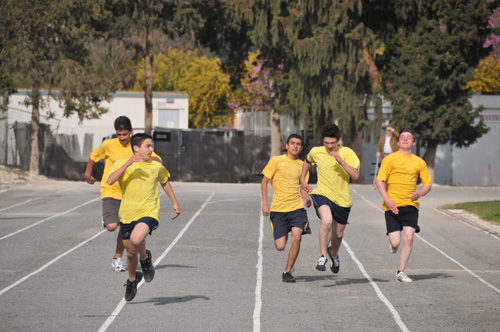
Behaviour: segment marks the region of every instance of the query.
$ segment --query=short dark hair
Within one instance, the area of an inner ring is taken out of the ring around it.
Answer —
[[[114,127],[116,131],[121,130],[125,130],[132,131],[132,127],[131,122],[129,118],[125,116],[119,116],[119,117],[115,119],[114,126]]]
[[[287,139],[287,144],[289,144],[291,138],[296,138],[301,140],[301,144],[303,144],[303,139],[301,135],[294,133],[290,135],[289,136]]]
[[[338,141],[341,137],[341,133],[340,130],[338,126],[334,124],[329,124],[325,126],[322,131],[322,139],[324,139],[325,137],[336,138]]]
[[[411,134],[412,134],[414,141],[415,139],[415,131],[410,127],[406,127],[402,128],[399,134],[400,135],[405,132],[407,132]]]
[[[131,147],[133,152],[135,152],[134,147],[135,146],[136,146],[140,147],[146,139],[151,139],[153,138],[149,135],[145,133],[136,133],[138,134],[134,134],[131,138]]]

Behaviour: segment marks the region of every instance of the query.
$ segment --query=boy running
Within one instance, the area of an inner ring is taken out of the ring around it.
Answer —
[[[153,151],[153,142],[151,136],[143,133],[132,136],[131,144],[134,155],[128,159],[121,159],[115,162],[106,181],[109,186],[118,181],[122,189],[123,195],[119,213],[123,243],[127,251],[127,262],[129,269],[129,276],[126,289],[125,300],[130,301],[135,297],[138,283],[142,280],[143,275],[146,282],[150,282],[154,278],[155,272],[150,251],[146,249],[146,236],[157,228],[159,220],[160,200],[158,186],[158,181],[172,202],[176,213],[172,219],[174,219],[181,213],[180,208],[170,183],[168,181],[170,174],[162,164],[151,159]],[[138,264],[138,253],[141,258],[140,262],[143,273],[135,271]]]
[[[133,132],[131,122],[126,116],[119,116],[114,122],[117,138],[104,140],[101,145],[92,152],[88,161],[85,173],[85,178],[88,184],[94,184],[97,180],[91,175],[94,164],[100,160],[105,159],[105,165],[101,183],[102,215],[102,221],[103,225],[108,231],[113,232],[118,228],[119,222],[119,218],[118,213],[122,196],[122,192],[118,183],[109,186],[105,181],[113,164],[118,160],[124,158],[130,158],[133,154],[130,145],[131,136]],[[118,232],[115,253],[111,265],[117,272],[126,271],[122,259],[124,248],[120,232]],[[157,155],[153,153],[153,159],[161,163],[161,158]]]
[[[392,254],[396,253],[401,243],[401,230],[403,234],[403,246],[400,253],[398,269],[396,273],[396,280],[403,282],[412,282],[412,279],[408,277],[404,271],[412,251],[414,234],[420,231],[418,224],[419,204],[418,199],[428,193],[431,189],[431,177],[428,171],[425,161],[412,153],[412,149],[415,144],[413,128],[402,128],[398,141],[399,151],[391,154],[383,159],[379,172],[376,178],[376,184],[379,192],[384,200],[383,207],[385,214],[387,233],[389,237],[390,247]],[[419,177],[421,178],[423,187],[419,192],[416,186]]]
[[[353,203],[351,197],[349,184],[350,178],[357,180],[359,176],[360,161],[354,151],[339,144],[341,133],[339,128],[334,124],[330,124],[323,127],[322,134],[324,146],[313,147],[307,156],[303,165],[300,181],[302,189],[311,192],[311,188],[308,184],[305,176],[313,164],[316,164],[318,176],[317,187],[312,191],[311,196],[317,215],[321,220],[319,236],[320,257],[315,268],[320,271],[326,271],[327,254],[331,261],[330,269],[335,274],[339,272],[340,264],[338,252],[341,246],[351,207]]]
[[[262,210],[263,216],[269,216],[275,242],[275,246],[278,251],[282,251],[285,249],[289,232],[292,231],[292,244],[289,253],[285,270],[282,274],[282,281],[292,283],[297,282],[291,273],[300,250],[301,238],[303,234],[311,234],[306,210],[304,208],[304,203],[299,194],[300,185],[299,181],[303,162],[297,158],[302,149],[302,137],[297,134],[292,134],[288,137],[286,147],[287,153],[279,156],[272,157],[262,172],[264,176],[261,183],[262,201]],[[268,184],[271,179],[274,193],[270,210],[268,203]],[[306,202],[307,207],[311,207],[311,201],[306,191],[301,189],[300,191]]]

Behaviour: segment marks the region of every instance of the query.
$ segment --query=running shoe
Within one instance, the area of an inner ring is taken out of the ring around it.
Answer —
[[[145,282],[151,282],[153,279],[155,275],[155,271],[154,267],[152,263],[152,258],[150,250],[146,250],[147,255],[148,253],[148,257],[145,261],[140,260],[142,271],[144,275]]]
[[[335,256],[337,257],[332,257],[331,252],[331,246],[329,246],[327,250],[329,256],[332,263],[330,268],[332,272],[336,274],[338,273],[340,268],[339,255]]]
[[[396,280],[407,283],[412,282],[412,279],[408,277],[405,273],[406,272],[401,271],[396,273]]]
[[[119,258],[113,258],[112,265],[116,272],[121,272],[126,271],[126,268],[125,268],[121,257],[117,257]]]
[[[327,258],[322,255],[318,260],[316,267],[317,270],[320,271],[325,271],[326,269]]]
[[[127,302],[132,300],[136,295],[137,291],[137,286],[142,279],[143,276],[141,272],[136,272],[136,276],[135,281],[132,282],[127,279],[126,287],[125,299]]]
[[[283,282],[291,283],[295,283],[296,281],[296,280],[291,273],[292,272],[283,272],[282,274],[282,278]]]
[[[391,253],[394,254],[396,254],[398,250],[398,247],[392,247],[391,243],[390,245]]]

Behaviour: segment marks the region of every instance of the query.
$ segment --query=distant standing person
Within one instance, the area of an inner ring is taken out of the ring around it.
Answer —
[[[166,168],[160,163],[151,159],[153,151],[153,142],[151,136],[142,133],[132,136],[131,144],[134,155],[128,159],[121,159],[115,162],[106,181],[109,185],[119,182],[123,192],[119,213],[121,226],[121,234],[124,245],[127,250],[127,261],[129,269],[129,278],[126,285],[125,300],[130,301],[136,296],[137,286],[144,276],[145,281],[149,282],[153,280],[155,273],[150,250],[146,249],[146,236],[151,234],[159,225],[160,196],[159,196],[158,181],[172,202],[176,214],[171,218],[174,219],[180,215],[181,211],[169,180],[170,175]],[[140,255],[140,261],[142,272],[135,272],[139,260],[138,255]]]
[[[297,134],[293,134],[288,137],[286,147],[286,154],[272,157],[262,172],[264,176],[261,183],[262,203],[262,210],[263,216],[270,216],[270,221],[274,236],[275,246],[278,251],[282,251],[285,249],[289,232],[292,231],[292,242],[286,265],[285,270],[282,274],[282,281],[292,283],[296,282],[295,277],[291,274],[300,250],[302,234],[311,234],[307,213],[304,207],[304,203],[299,193],[299,190],[306,202],[307,207],[311,207],[311,201],[307,192],[300,187],[300,177],[303,163],[298,157],[303,147],[303,140],[301,136]],[[268,202],[268,184],[271,180],[274,193],[270,210]]]
[[[118,183],[111,185],[106,184],[106,179],[113,164],[118,160],[124,158],[130,158],[133,154],[130,144],[131,136],[133,132],[130,119],[125,116],[120,116],[115,119],[114,126],[118,138],[107,139],[92,152],[88,161],[85,173],[85,179],[87,183],[93,184],[97,181],[91,174],[95,163],[105,158],[105,164],[101,184],[102,214],[102,224],[108,231],[113,232],[119,227],[119,216],[118,214],[122,197],[122,191]],[[126,271],[122,258],[124,248],[121,236],[118,231],[115,252],[111,265],[117,272]],[[157,161],[161,162],[161,158],[157,155],[153,153],[153,159]]]
[[[350,178],[357,180],[359,176],[360,160],[352,149],[340,145],[341,131],[335,124],[328,124],[322,130],[323,145],[311,149],[303,164],[300,181],[302,189],[311,192],[311,188],[308,184],[305,176],[311,167],[315,163],[318,176],[317,187],[312,191],[311,196],[317,215],[322,220],[319,232],[319,239],[320,257],[315,268],[320,271],[326,271],[327,256],[331,261],[330,269],[334,273],[339,273],[340,263],[338,252],[342,243],[344,233],[353,202],[351,197],[349,184]]]
[[[400,133],[398,143],[399,151],[388,156],[382,161],[381,167],[376,179],[376,184],[379,192],[384,199],[383,206],[385,213],[386,226],[389,239],[391,252],[395,255],[401,243],[401,231],[403,234],[403,244],[399,259],[398,269],[396,273],[396,280],[403,282],[412,282],[412,279],[406,275],[405,270],[408,261],[412,252],[414,235],[420,231],[418,224],[419,208],[419,203],[418,199],[427,194],[431,189],[431,177],[428,171],[425,161],[412,153],[412,149],[415,144],[415,132],[410,128],[403,128]],[[423,186],[420,191],[417,191],[417,181],[420,176]]]
[[[391,153],[398,151],[398,132],[394,130],[394,128],[389,124],[385,130],[385,135],[381,136],[378,142],[376,152],[376,158],[380,157],[384,158]]]

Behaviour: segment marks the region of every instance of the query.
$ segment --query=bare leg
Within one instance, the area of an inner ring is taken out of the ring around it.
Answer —
[[[338,254],[339,249],[342,243],[344,231],[345,231],[346,225],[340,224],[336,222],[333,222],[332,226],[331,239],[331,253],[332,257],[336,257]]]
[[[409,226],[403,226],[403,244],[400,255],[398,269],[400,271],[404,271],[407,263],[410,257],[410,255],[412,251],[415,229]]]
[[[320,252],[324,257],[328,257],[327,254],[327,248],[330,242],[330,238],[331,230],[333,219],[330,208],[326,205],[322,205],[318,210],[321,220],[321,225],[319,231],[319,242]]]
[[[302,229],[297,227],[292,227],[292,242],[288,257],[288,259],[285,272],[291,272],[292,269],[295,263],[299,253],[300,249],[302,234]]]
[[[127,261],[129,269],[129,280],[134,282],[135,278],[136,270],[138,263],[138,254],[140,254],[142,260],[147,259],[147,254],[145,250],[145,237],[149,234],[150,230],[148,225],[144,223],[138,223],[135,227],[131,235],[129,240],[123,240],[123,244],[127,250]]]

